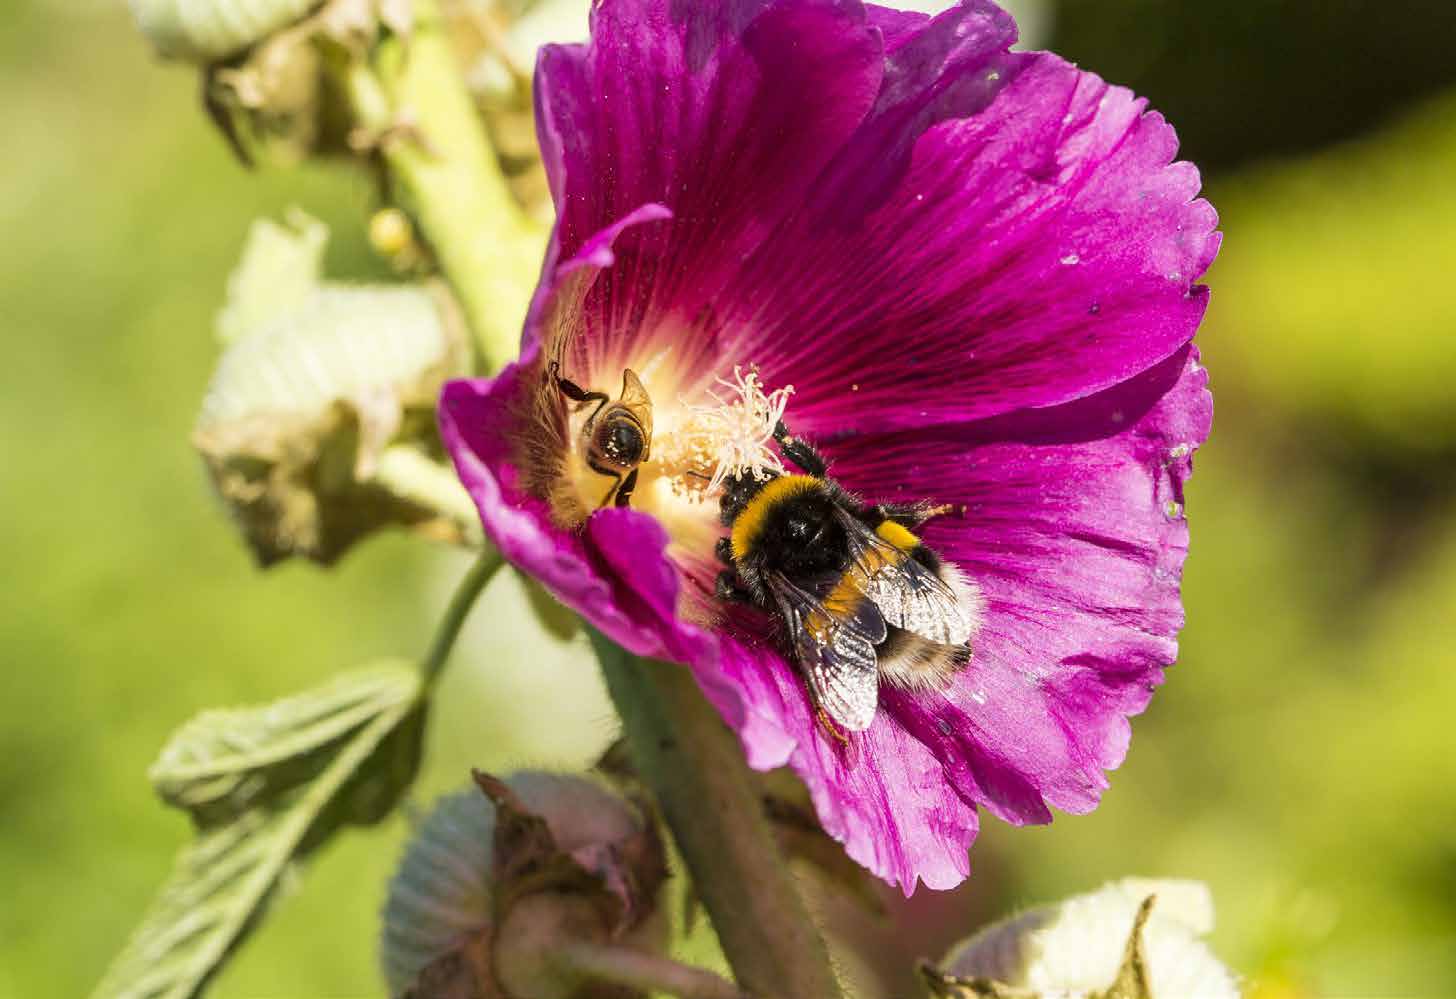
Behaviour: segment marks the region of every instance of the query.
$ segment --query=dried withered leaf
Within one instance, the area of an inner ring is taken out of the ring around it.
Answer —
[[[490,962],[489,933],[480,932],[466,937],[458,948],[448,952],[425,967],[411,984],[399,994],[398,999],[508,999],[496,983]]]

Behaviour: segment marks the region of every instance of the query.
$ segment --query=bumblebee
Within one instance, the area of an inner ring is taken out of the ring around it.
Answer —
[[[852,733],[868,728],[876,713],[881,680],[911,689],[939,687],[971,661],[970,642],[979,625],[983,601],[973,582],[920,541],[914,532],[926,521],[953,508],[928,504],[866,505],[829,477],[826,461],[808,442],[792,436],[780,420],[773,434],[785,459],[803,472],[759,477],[745,473],[729,478],[720,501],[721,521],[731,532],[717,543],[717,557],[728,566],[717,577],[716,594],[720,599],[753,605],[776,616],[822,718]]]
[[[614,479],[599,506],[614,502],[617,507],[628,506],[637,483],[639,466],[649,459],[652,439],[652,403],[638,376],[630,369],[624,369],[622,389],[618,399],[613,401],[603,392],[585,390],[561,375],[559,365],[553,362],[549,370],[561,394],[574,403],[585,404],[595,402],[596,406],[583,425],[580,433],[586,461],[591,470]]]

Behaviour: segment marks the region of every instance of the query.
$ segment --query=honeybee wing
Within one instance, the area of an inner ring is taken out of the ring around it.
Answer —
[[[936,573],[913,558],[911,553],[892,544],[847,510],[840,510],[839,517],[848,539],[853,568],[851,572],[867,597],[880,611],[888,624],[906,630],[930,641],[953,646],[968,643],[974,630],[972,611]]]
[[[770,573],[768,583],[789,632],[795,654],[816,703],[836,723],[849,731],[862,731],[870,726],[877,708],[879,680],[875,645],[886,637],[886,624],[879,610],[869,600],[832,601],[832,606],[826,605],[826,599],[805,590],[778,573]]]

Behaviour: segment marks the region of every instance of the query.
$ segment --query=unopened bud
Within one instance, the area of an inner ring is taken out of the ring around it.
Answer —
[[[940,968],[924,968],[933,995],[949,999],[990,999],[1013,995],[1028,999],[1219,999],[1239,999],[1239,984],[1200,938],[1213,929],[1213,902],[1206,886],[1196,881],[1158,881],[1129,878],[1106,885],[1093,893],[1030,910],[982,931],[953,949]]]
[[[481,775],[480,786],[443,798],[417,830],[392,881],[383,916],[381,957],[391,996],[456,994],[445,990],[467,985],[460,993],[495,999],[597,999],[626,995],[586,980],[554,958],[562,948],[578,942],[603,942],[655,952],[666,949],[666,926],[657,902],[667,869],[655,825],[641,809],[601,784],[585,778],[525,771],[500,782]]]
[[[319,281],[318,271],[326,229],[305,217],[292,230],[267,222],[256,223],[241,264],[230,281],[228,302],[219,317],[219,333],[226,343],[201,408],[193,438],[222,497],[263,565],[297,553],[328,564],[363,534],[390,523],[420,524],[433,520],[433,512],[403,500],[370,481],[382,449],[393,440],[433,433],[432,409],[443,382],[463,368],[464,340],[443,297],[420,287],[346,285]]]
[[[409,272],[418,268],[425,261],[425,253],[420,243],[416,240],[414,227],[408,215],[399,208],[391,206],[376,211],[369,220],[368,235],[370,245],[398,271]]]
[[[163,57],[205,64],[220,61],[245,50],[273,33],[301,19],[320,4],[322,0],[128,0],[133,14],[140,29]]]
[[[371,217],[368,230],[369,240],[374,249],[382,255],[388,257],[396,256],[410,246],[413,241],[413,228],[408,217],[399,208],[389,207],[378,211]]]
[[[1213,928],[1213,905],[1206,885],[1190,881],[1128,879],[1108,884],[1098,891],[1030,910],[987,928],[953,949],[940,968],[927,968],[924,972],[935,996],[975,999],[1012,995],[1041,999],[1239,999],[1238,982],[1200,938]]]

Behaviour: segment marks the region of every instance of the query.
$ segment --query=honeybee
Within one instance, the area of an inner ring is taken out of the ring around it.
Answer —
[[[978,589],[961,571],[923,544],[914,532],[927,520],[953,509],[926,503],[867,506],[829,477],[825,459],[808,442],[792,436],[780,420],[773,434],[784,457],[804,474],[740,474],[727,480],[720,502],[721,519],[731,532],[717,543],[717,555],[727,566],[717,577],[716,594],[720,599],[751,604],[777,616],[821,717],[849,732],[863,731],[874,721],[881,680],[909,688],[938,687],[971,661],[970,642],[980,623],[983,602]]]
[[[627,507],[637,484],[639,466],[649,459],[652,439],[652,405],[649,396],[637,375],[630,369],[624,369],[622,390],[615,403],[603,392],[585,390],[561,375],[559,364],[553,361],[549,369],[561,394],[573,402],[581,404],[596,402],[596,406],[581,428],[580,434],[586,462],[593,471],[614,479],[599,506],[614,502],[617,507]]]

